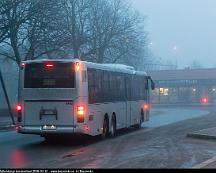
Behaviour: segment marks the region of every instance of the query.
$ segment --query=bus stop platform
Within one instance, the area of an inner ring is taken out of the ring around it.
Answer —
[[[212,128],[203,129],[198,131],[188,133],[187,136],[188,137],[190,137],[202,139],[216,139],[216,127],[212,127]]]
[[[193,132],[188,133],[187,136],[187,137],[198,138],[196,139],[216,140],[216,127],[211,127],[213,128],[209,128]],[[192,167],[194,169],[209,169],[216,168],[216,156],[213,157],[203,162]]]
[[[211,169],[216,168],[216,156],[213,157],[203,162],[192,167],[194,169]]]

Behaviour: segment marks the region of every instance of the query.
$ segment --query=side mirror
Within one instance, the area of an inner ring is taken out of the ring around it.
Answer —
[[[154,90],[155,88],[155,84],[151,78],[151,89]]]
[[[149,82],[150,81],[146,80],[145,89],[148,90],[149,88]]]
[[[152,79],[151,76],[146,77],[149,79],[146,81],[151,81],[151,89],[154,90],[155,88],[155,84]]]

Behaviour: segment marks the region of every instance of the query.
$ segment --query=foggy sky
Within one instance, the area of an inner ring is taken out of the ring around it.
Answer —
[[[192,64],[192,61],[196,60],[200,62],[204,67],[216,67],[216,0],[131,0],[135,8],[147,17],[146,22],[146,30],[149,34],[149,39],[152,44],[151,49],[156,56],[161,58],[164,62],[170,60],[177,63],[180,68],[183,68],[187,66]]]

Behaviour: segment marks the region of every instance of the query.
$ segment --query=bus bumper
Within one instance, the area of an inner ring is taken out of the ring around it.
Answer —
[[[17,126],[17,128],[16,128],[18,133],[27,134],[39,134],[37,135],[46,134],[64,134],[81,133],[85,133],[80,127],[76,126],[60,126],[55,128],[57,129],[52,129],[46,130],[41,127],[43,126],[23,126],[19,125],[21,126]]]

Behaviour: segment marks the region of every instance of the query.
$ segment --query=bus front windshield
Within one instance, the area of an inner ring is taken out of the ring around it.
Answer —
[[[25,68],[24,77],[24,88],[75,88],[75,75],[74,64],[72,63],[49,63],[51,64],[43,63],[33,63],[29,64],[26,64]]]

